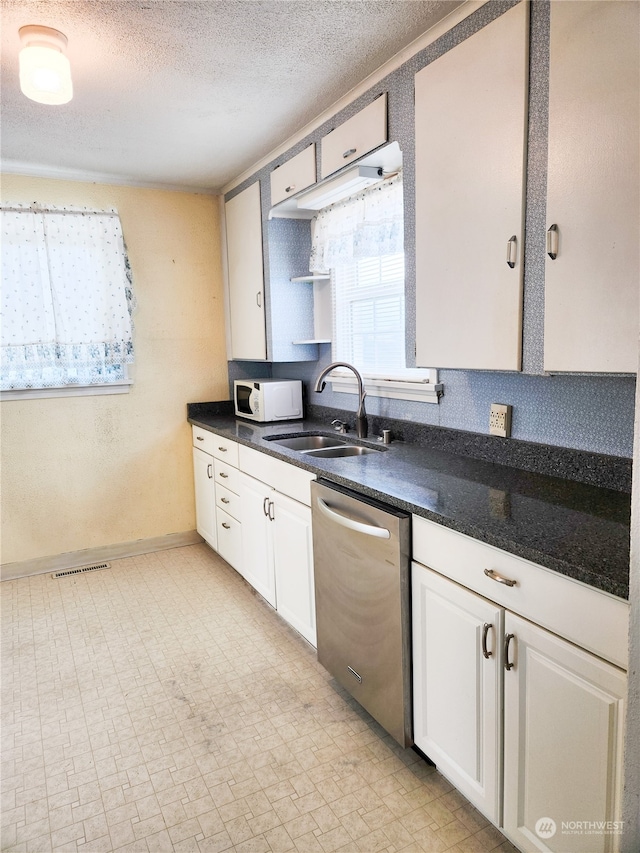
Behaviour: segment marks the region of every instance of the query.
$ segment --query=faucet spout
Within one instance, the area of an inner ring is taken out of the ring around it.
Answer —
[[[368,434],[368,423],[366,414],[364,401],[366,394],[363,381],[360,372],[352,365],[345,362],[334,362],[324,369],[317,378],[314,389],[316,393],[321,393],[326,385],[324,378],[334,369],[340,367],[347,368],[353,372],[358,382],[358,395],[359,399],[356,420],[356,433],[358,438],[366,438]]]

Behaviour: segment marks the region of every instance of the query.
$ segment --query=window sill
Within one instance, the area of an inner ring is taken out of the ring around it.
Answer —
[[[97,385],[85,385],[61,386],[46,388],[13,389],[0,391],[0,401],[18,400],[72,396],[91,396],[129,393],[133,380],[124,380],[117,383],[108,383]]]
[[[437,382],[437,371],[419,371],[426,377],[416,382],[410,373],[407,379],[385,378],[364,374],[363,379],[367,396],[416,401],[428,403],[438,404],[443,393],[443,384]],[[351,372],[333,371],[329,378],[333,392],[339,392],[357,394],[357,381]],[[419,372],[413,371],[414,375]]]

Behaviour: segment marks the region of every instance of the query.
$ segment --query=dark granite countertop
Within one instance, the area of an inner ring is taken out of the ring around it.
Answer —
[[[322,477],[465,534],[621,598],[628,598],[630,523],[630,493],[527,470],[451,451],[451,439],[446,448],[409,441],[394,441],[379,453],[343,458],[312,458],[270,441],[268,437],[309,431],[333,434],[327,418],[272,424],[258,424],[229,415],[230,407],[224,404],[195,404],[188,406],[189,422],[283,460]],[[373,439],[371,446],[383,447]],[[353,432],[346,437],[355,442]]]

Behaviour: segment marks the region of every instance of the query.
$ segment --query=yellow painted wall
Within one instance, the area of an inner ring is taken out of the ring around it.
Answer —
[[[132,369],[133,385],[130,394],[9,401],[1,403],[2,563],[20,561],[195,529],[190,427],[186,420],[186,402],[228,399],[228,391],[218,199],[207,195],[4,175],[2,179],[2,201],[118,208],[131,265],[138,306],[134,319],[135,364]]]

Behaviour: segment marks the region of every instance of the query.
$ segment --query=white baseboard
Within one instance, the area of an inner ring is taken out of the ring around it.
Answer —
[[[0,565],[0,581],[9,580],[83,566],[98,562],[118,559],[200,543],[204,539],[194,530],[178,533],[93,548],[30,560],[7,563]]]

